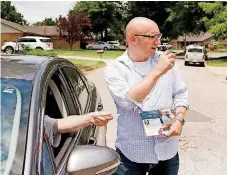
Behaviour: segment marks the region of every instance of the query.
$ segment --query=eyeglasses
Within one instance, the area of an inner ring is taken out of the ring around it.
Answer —
[[[156,38],[161,39],[162,35],[162,33],[158,33],[160,34],[150,35],[140,34],[136,34],[133,36],[139,36],[151,38]]]

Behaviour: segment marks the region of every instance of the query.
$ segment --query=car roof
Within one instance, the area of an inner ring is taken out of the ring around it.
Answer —
[[[190,48],[198,48],[202,49],[205,48],[199,45],[189,45],[187,46],[188,50]]]
[[[191,46],[186,49],[189,49],[198,48],[199,49],[203,49],[203,47],[193,46]]]
[[[20,38],[32,38],[45,39],[50,39],[50,38],[38,36],[25,36]]]
[[[49,57],[45,57],[25,55],[1,55],[1,78],[12,78],[16,79],[33,80],[35,75],[41,64],[45,61],[49,59]]]

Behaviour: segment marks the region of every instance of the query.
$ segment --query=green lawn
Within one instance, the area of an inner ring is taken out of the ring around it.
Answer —
[[[62,50],[56,49],[52,51],[37,50],[23,51],[24,54],[30,55],[47,56],[54,56],[56,57],[58,55],[70,56],[74,56],[89,57],[100,58],[100,54],[99,53],[98,55],[96,50],[72,50],[74,51],[66,50]],[[102,55],[102,58],[107,58],[114,59],[123,54],[124,51],[120,51],[109,50],[105,51],[104,52]]]
[[[227,67],[227,58],[223,58],[225,59],[210,60],[205,63],[209,66],[220,67]]]
[[[89,71],[87,70],[92,70],[97,68],[102,67],[106,65],[104,62],[100,61],[93,61],[87,60],[71,59],[67,59],[70,61],[78,67],[79,69]]]
[[[55,54],[59,55],[72,56],[76,56],[91,57],[100,58],[100,54],[99,53],[98,55],[96,50],[72,50],[74,51],[66,50],[57,50],[57,49],[53,51]],[[104,51],[103,55],[102,53],[102,58],[109,58],[114,59],[119,56],[123,54],[124,51],[120,51],[106,50],[108,51]]]

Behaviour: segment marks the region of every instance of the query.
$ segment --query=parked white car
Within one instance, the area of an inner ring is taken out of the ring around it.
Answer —
[[[184,60],[185,58],[185,66],[188,66],[190,62],[191,63],[195,63],[193,64],[197,63],[202,65],[203,67],[205,62],[205,61],[207,58],[207,53],[204,47],[199,46],[195,45],[191,45],[191,46],[186,47],[186,52]]]
[[[35,36],[26,36],[18,39],[14,42],[7,42],[3,43],[2,47],[1,48],[2,51],[7,53],[8,54],[12,54],[16,51],[22,50],[26,47],[29,47],[31,49],[50,50],[53,50],[53,43],[52,43],[50,38]]]
[[[86,47],[86,48],[91,50],[94,49],[100,49],[105,50],[112,49],[111,45],[105,42],[101,41],[97,41],[92,44],[88,44]]]
[[[164,44],[158,45],[159,50],[164,51],[168,49],[172,48],[172,45],[171,45],[167,43],[162,43]]]
[[[120,47],[120,45],[119,41],[107,41],[108,44],[112,45],[112,48],[115,49],[119,49]]]

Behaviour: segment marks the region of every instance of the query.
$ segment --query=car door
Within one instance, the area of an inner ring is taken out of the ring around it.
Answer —
[[[81,113],[80,109],[74,106],[70,95],[69,94],[69,89],[61,71],[56,69],[51,70],[48,76],[46,81],[48,85],[46,87],[44,95],[46,95],[42,103],[45,103],[45,112],[43,117],[47,116],[51,118],[60,119],[67,116],[72,115],[80,115]],[[43,127],[44,133],[41,139],[42,140],[42,150],[40,168],[40,172],[42,172],[46,175],[53,174],[65,174],[65,168],[67,161],[69,155],[76,142],[75,138],[79,136],[79,132],[73,133],[69,133],[61,134],[61,138],[60,143],[57,147],[51,146],[49,138],[47,132],[47,128]],[[45,169],[49,166],[49,170]],[[64,106],[64,108],[61,107]]]
[[[22,47],[23,48],[28,47],[32,49],[36,48],[37,43],[36,45],[36,39],[32,38],[21,38],[17,41],[21,43]]]
[[[26,46],[27,46],[32,49],[35,49],[37,46],[37,40],[34,38],[26,38]]]
[[[103,47],[102,43],[103,42],[100,41],[96,42],[95,50],[96,49],[102,49]]]
[[[92,47],[94,48],[92,49],[98,49],[99,45],[99,43],[98,42],[94,42]]]

